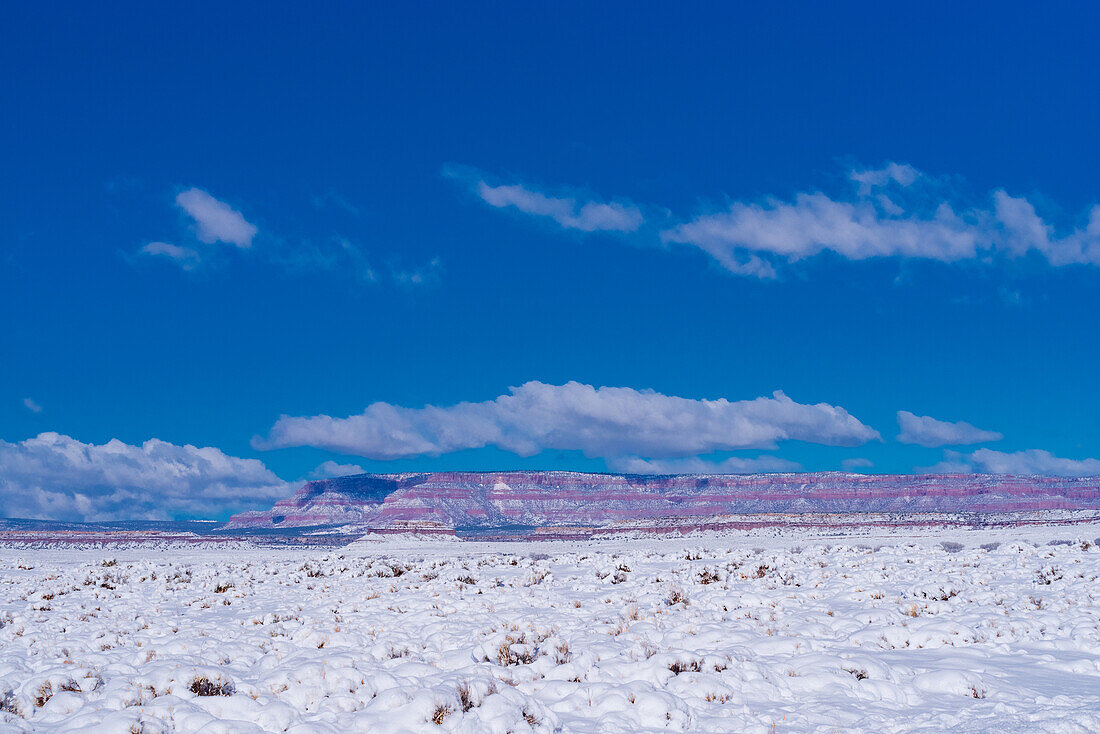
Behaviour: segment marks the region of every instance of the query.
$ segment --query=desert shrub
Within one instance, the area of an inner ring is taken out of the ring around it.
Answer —
[[[682,591],[678,589],[672,589],[665,601],[668,606],[673,606],[679,604],[681,604],[686,607],[690,601]]]
[[[998,542],[988,542],[990,543],[985,543],[980,546],[981,549],[987,551],[993,551],[1000,547],[1001,544]]]
[[[708,568],[703,570],[698,576],[698,580],[700,584],[706,585],[720,581],[721,579],[716,571]]]
[[[529,573],[528,573],[523,582],[523,586],[527,587],[539,584],[550,576],[550,572],[545,569],[534,569]]]
[[[940,543],[940,547],[947,553],[957,553],[963,550],[965,546],[961,543],[949,541],[944,541]]]
[[[432,723],[436,725],[442,725],[446,717],[452,710],[450,706],[443,704],[438,704],[435,708],[431,718]]]
[[[1061,570],[1056,567],[1051,566],[1042,569],[1037,572],[1036,582],[1045,585],[1050,585],[1053,581],[1057,581],[1063,579],[1063,574]]]
[[[465,682],[458,686],[457,692],[459,697],[460,704],[463,712],[467,712],[476,706],[472,697],[469,683]]]
[[[926,599],[940,601],[947,601],[958,595],[958,591],[953,588],[947,588],[939,587],[937,591],[929,593],[928,591],[922,591],[921,596]]]
[[[527,644],[527,637],[521,634],[517,638],[509,634],[498,648],[496,658],[498,664],[505,667],[523,664],[532,664],[537,657],[537,650]]]
[[[34,697],[34,703],[35,707],[41,708],[51,699],[54,694],[51,683],[46,680],[38,689]]]
[[[74,679],[70,679],[59,686],[58,691],[80,693],[81,689],[78,683]]]
[[[0,712],[7,713],[22,717],[22,713],[19,709],[15,699],[14,691],[10,690],[6,690],[0,697]]]
[[[676,675],[686,672],[701,672],[703,665],[701,660],[690,660],[686,662],[677,660],[670,664],[668,669]]]
[[[191,692],[198,696],[232,696],[235,690],[232,682],[226,681],[212,681],[205,676],[196,676],[193,680],[190,686]]]
[[[374,575],[378,577],[387,578],[396,578],[401,576],[412,569],[410,567],[394,562],[390,563],[383,563],[374,569]]]
[[[1073,541],[1067,540],[1052,540],[1047,543],[1048,546],[1062,546],[1071,545]]]

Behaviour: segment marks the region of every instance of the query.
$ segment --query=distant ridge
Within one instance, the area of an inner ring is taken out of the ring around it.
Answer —
[[[795,519],[820,515],[876,514],[889,515],[964,514],[973,517],[1056,511],[1100,511],[1100,477],[1073,478],[974,474],[885,475],[835,472],[808,473],[641,475],[547,471],[364,474],[308,482],[292,497],[278,501],[271,510],[247,512],[232,516],[225,530],[262,530],[321,527],[368,532],[513,533],[584,535],[611,529],[699,529],[743,523],[747,517],[783,515]]]

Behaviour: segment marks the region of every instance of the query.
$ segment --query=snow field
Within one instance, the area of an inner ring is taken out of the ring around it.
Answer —
[[[674,542],[513,544],[377,542],[333,552],[267,549],[130,551],[116,559],[102,551],[2,551],[0,560],[0,730],[19,732],[570,732],[997,731],[1100,732],[1100,549],[1085,539],[1052,546],[1017,542],[961,547],[905,542],[877,547],[815,543],[800,547],[743,548],[727,537]]]

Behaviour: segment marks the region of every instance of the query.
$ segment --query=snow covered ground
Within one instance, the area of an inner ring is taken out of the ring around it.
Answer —
[[[398,732],[889,731],[1100,732],[1100,553],[1097,526],[953,533],[947,536],[837,538],[751,536],[565,543],[494,544],[390,538],[333,551],[269,549],[0,550],[0,731]]]

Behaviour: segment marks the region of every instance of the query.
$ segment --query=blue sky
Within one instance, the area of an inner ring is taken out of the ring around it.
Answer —
[[[902,10],[870,4],[701,5],[614,4],[381,6],[272,4],[265,9],[198,3],[186,7],[7,7],[0,12],[0,133],[5,141],[0,184],[0,514],[49,517],[216,517],[269,502],[304,477],[333,471],[544,468],[649,471],[823,469],[1100,473],[1100,345],[1100,148],[1095,5],[931,4]]]

